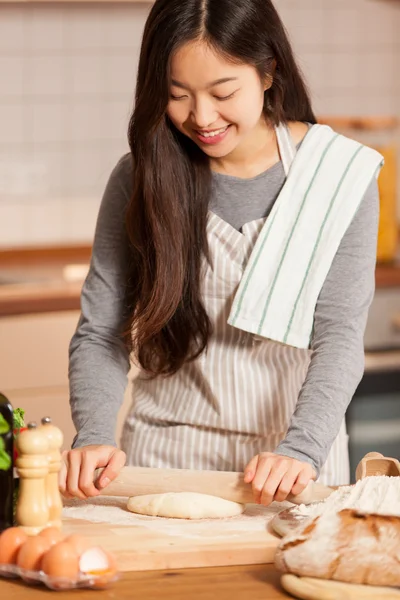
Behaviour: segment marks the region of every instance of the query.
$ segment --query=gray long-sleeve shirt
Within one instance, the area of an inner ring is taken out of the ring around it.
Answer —
[[[277,448],[277,452],[312,464],[319,471],[338,432],[347,407],[362,376],[364,365],[363,337],[368,310],[374,291],[374,277],[379,207],[378,182],[372,180],[357,213],[342,240],[322,289],[316,306],[311,363],[286,437]],[[111,175],[104,194],[98,218],[89,273],[83,287],[81,301],[82,312],[78,327],[70,345],[70,397],[73,420],[78,433],[74,441],[74,447],[92,444],[115,444],[115,430],[117,414],[123,399],[130,359],[120,337],[121,325],[124,318],[124,290],[128,256],[124,222],[126,207],[132,192],[132,168],[130,155],[126,155],[118,163]],[[210,208],[222,218],[240,231],[244,223],[268,216],[285,181],[282,163],[277,163],[265,172],[250,180],[214,173]]]

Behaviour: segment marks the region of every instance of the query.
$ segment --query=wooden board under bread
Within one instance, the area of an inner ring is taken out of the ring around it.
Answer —
[[[121,571],[172,569],[195,567],[239,565],[272,563],[280,539],[270,529],[270,522],[274,515],[286,505],[275,504],[267,508],[256,505],[248,505],[243,515],[225,519],[196,520],[164,519],[127,513],[124,518],[130,519],[132,524],[117,525],[110,523],[94,523],[86,520],[63,517],[63,530],[64,534],[77,533],[87,537],[92,542],[112,552],[117,558],[118,566]],[[114,503],[119,503],[122,512],[128,499],[116,498]],[[100,497],[90,501],[93,505],[106,501]]]
[[[270,524],[271,530],[279,536],[283,537],[292,533],[298,527],[309,518],[305,515],[299,514],[298,507],[294,506],[281,511],[275,515],[272,519]]]
[[[281,581],[283,588],[295,597],[304,600],[365,600],[369,599],[374,600],[400,600],[400,591],[398,588],[380,587],[365,585],[358,585],[306,577],[298,577],[294,575],[286,574],[282,576]]]

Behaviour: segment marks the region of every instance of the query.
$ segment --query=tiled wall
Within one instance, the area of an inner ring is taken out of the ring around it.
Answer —
[[[126,129],[133,98],[135,74],[142,30],[150,4],[108,3],[38,4],[34,3],[0,4],[0,246],[40,245],[91,241],[98,208],[105,182],[118,157],[127,150]],[[400,2],[396,0],[276,0],[277,5],[289,31],[300,63],[309,80],[317,112],[327,114],[400,114]]]

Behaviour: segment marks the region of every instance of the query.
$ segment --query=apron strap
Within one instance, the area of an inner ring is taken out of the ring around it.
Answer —
[[[275,127],[276,134],[280,156],[282,161],[286,177],[288,176],[292,163],[296,155],[297,150],[288,127],[284,124],[280,124]]]

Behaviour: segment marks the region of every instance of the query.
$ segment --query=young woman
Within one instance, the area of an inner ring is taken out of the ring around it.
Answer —
[[[130,153],[121,158],[110,177],[100,208],[89,274],[82,290],[82,315],[70,347],[71,410],[77,431],[72,450],[65,454],[66,467],[59,483],[65,494],[83,498],[100,493],[93,483],[94,468],[105,466],[99,487],[106,487],[125,463],[138,466],[243,471],[257,501],[266,504],[301,492],[312,478],[331,484],[345,484],[349,481],[348,453],[344,414],[363,372],[363,333],[373,292],[378,215],[377,174],[381,163],[378,154],[317,124],[306,89],[280,18],[270,0],[155,0],[145,27],[138,73],[135,106],[129,128]],[[114,436],[117,414],[123,399],[131,352],[140,367],[131,410],[123,428],[122,450],[116,448]]]

